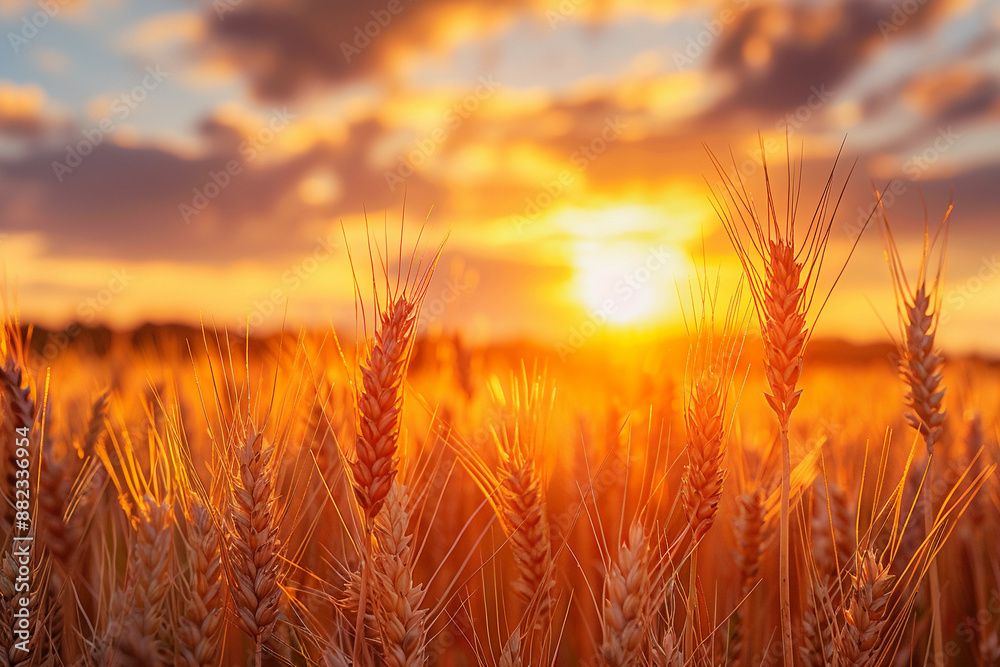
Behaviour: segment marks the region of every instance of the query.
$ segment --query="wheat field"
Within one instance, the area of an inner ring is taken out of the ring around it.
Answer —
[[[881,233],[899,308],[897,344],[853,349],[810,339],[816,321],[840,259],[824,262],[838,194],[830,181],[818,204],[775,203],[770,191],[754,193],[761,208],[732,180],[714,201],[746,275],[726,300],[709,270],[683,289],[689,339],[629,346],[595,345],[564,360],[540,345],[470,345],[459,336],[430,335],[416,325],[440,249],[432,244],[395,263],[377,249],[353,255],[357,265],[371,264],[377,280],[358,280],[359,338],[313,331],[247,338],[218,327],[83,332],[55,357],[39,363],[38,332],[9,311],[2,341],[4,560],[0,574],[0,665],[485,665],[491,667],[558,665],[1000,665],[1000,491],[995,474],[1000,377],[990,361],[943,356],[936,345],[947,222],[930,226],[922,257],[899,253],[886,215],[874,216],[867,233]]]

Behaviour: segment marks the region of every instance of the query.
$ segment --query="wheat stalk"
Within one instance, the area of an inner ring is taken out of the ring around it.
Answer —
[[[177,664],[187,667],[212,667],[217,664],[218,651],[224,628],[224,604],[220,536],[210,511],[199,501],[193,499],[188,510],[187,533],[188,584],[183,596],[177,639]]]
[[[263,436],[248,424],[246,434],[236,448],[237,474],[233,482],[229,509],[230,529],[226,541],[228,556],[227,572],[235,610],[237,626],[253,641],[256,666],[260,667],[263,647],[273,633],[278,616],[281,599],[281,589],[279,585],[280,561],[277,519],[275,515],[274,480],[274,447],[265,444]]]
[[[691,390],[686,413],[688,462],[684,470],[681,486],[683,507],[692,535],[692,549],[689,566],[689,578],[688,615],[693,619],[697,614],[696,584],[698,573],[698,545],[714,523],[720,502],[725,471],[722,467],[725,451],[724,440],[725,394],[728,390],[728,384],[724,385],[720,376],[714,372],[704,373]],[[694,650],[694,623],[688,623],[685,648]]]
[[[766,210],[763,221],[739,174],[734,182],[714,155],[710,155],[722,179],[730,202],[724,202],[721,195],[715,198],[714,204],[741,262],[756,308],[765,351],[765,375],[769,390],[764,396],[778,419],[782,453],[781,502],[779,558],[782,650],[785,667],[794,667],[794,651],[791,613],[790,568],[790,521],[791,469],[789,435],[790,417],[802,393],[797,386],[801,375],[803,359],[811,329],[807,324],[807,316],[814,303],[820,271],[823,265],[834,220],[844,189],[827,215],[833,195],[832,187],[839,157],[834,164],[804,238],[797,240],[795,220],[801,183],[801,164],[796,177],[789,158],[789,181],[784,223],[779,223],[764,150],[764,141],[760,138],[761,160],[766,190]]]
[[[910,411],[907,417],[909,423],[923,438],[928,454],[922,500],[924,530],[929,535],[934,522],[933,491],[934,469],[932,465],[935,448],[943,433],[946,414],[944,407],[945,389],[942,385],[943,358],[934,346],[940,315],[942,280],[947,244],[947,234],[951,210],[949,206],[935,235],[931,238],[929,224],[925,224],[924,241],[918,275],[913,286],[908,280],[900,254],[883,206],[881,231],[885,255],[889,265],[896,297],[898,317],[902,334],[899,342],[900,374],[908,389],[905,399]],[[931,603],[933,613],[933,637],[934,665],[942,666],[944,641],[941,620],[942,610],[938,567],[936,562],[930,564],[929,578]],[[936,273],[929,286],[931,263],[936,248],[938,253]]]
[[[63,519],[70,528],[74,538],[79,543],[85,535],[88,517],[94,513],[99,502],[102,498],[108,474],[100,456],[105,452],[106,429],[105,422],[108,412],[110,400],[110,391],[104,390],[93,402],[85,436],[78,448],[78,453],[83,462],[78,468],[69,498],[65,502]],[[78,562],[83,556],[77,555]]]
[[[650,581],[647,538],[642,525],[637,521],[630,527],[627,542],[620,547],[617,562],[612,564],[605,581],[605,595],[603,615],[603,642],[601,653],[609,667],[632,667],[640,664],[640,658],[647,646],[649,629]]]

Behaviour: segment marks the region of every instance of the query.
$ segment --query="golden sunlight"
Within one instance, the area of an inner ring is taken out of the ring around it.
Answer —
[[[571,242],[572,252],[571,264],[574,270],[573,295],[585,309],[611,324],[650,327],[676,320],[680,317],[675,285],[689,274],[690,261],[676,244],[644,232],[644,216],[636,214],[649,211],[643,207],[626,206],[600,212],[605,220],[614,220],[616,224],[602,227],[589,227],[585,218],[578,219],[577,238]],[[588,230],[599,230],[599,234],[588,234]]]

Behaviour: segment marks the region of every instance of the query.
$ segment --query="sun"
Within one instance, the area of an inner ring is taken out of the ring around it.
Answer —
[[[593,316],[612,325],[629,326],[657,326],[674,320],[680,315],[676,286],[689,272],[690,261],[677,245],[652,234],[636,232],[616,223],[619,216],[624,216],[634,223],[634,209],[603,211],[604,233],[596,237],[592,236],[571,240],[573,277],[572,289],[575,299]]]

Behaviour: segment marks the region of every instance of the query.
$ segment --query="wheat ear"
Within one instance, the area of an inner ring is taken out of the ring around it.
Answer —
[[[20,609],[19,599],[24,593],[17,590],[18,565],[12,553],[7,552],[2,557],[0,564],[0,667],[9,667],[31,664],[39,639],[39,624],[37,620],[37,596],[32,595],[29,607],[29,638],[19,632],[18,623],[15,617],[15,608]],[[18,643],[27,640],[27,651],[23,650],[25,645]]]
[[[224,607],[220,536],[210,511],[197,500],[193,500],[188,511],[187,532],[187,587],[183,593],[177,641],[177,664],[186,667],[212,667],[217,664],[218,649],[224,628]]]
[[[147,495],[132,511],[133,543],[128,566],[128,583],[126,588],[132,596],[128,602],[130,612],[124,624],[122,641],[126,653],[147,664],[164,664],[171,660],[165,640],[169,639],[166,626],[167,608],[167,597],[172,585],[172,513],[170,504],[165,501],[160,503]]]
[[[520,630],[516,629],[511,634],[505,643],[498,662],[498,667],[523,667],[522,644]]]
[[[0,387],[6,403],[3,429],[4,441],[2,446],[3,458],[3,482],[2,497],[6,499],[5,506],[0,513],[1,528],[10,533],[13,523],[13,516],[8,508],[13,508],[13,501],[16,482],[15,444],[18,440],[18,429],[30,428],[34,425],[35,405],[30,386],[22,386],[24,376],[20,365],[15,358],[15,351],[11,349],[8,341],[7,357],[0,369]],[[37,438],[33,432],[29,447],[34,449]]]
[[[39,564],[40,559],[38,553],[32,553],[30,563],[26,566],[31,569],[32,591],[15,590],[13,597],[3,597],[5,609],[3,614],[9,614],[12,639],[7,650],[7,658],[11,667],[32,667],[39,664],[46,665],[59,662],[58,655],[46,654],[52,647],[44,635],[43,616],[43,598],[39,591],[44,590],[44,570]],[[6,589],[8,580],[15,586],[20,583],[17,578],[23,573],[19,570],[25,564],[15,562],[14,555],[7,555],[1,567],[0,589]],[[28,595],[28,611],[27,630],[14,616],[15,612],[11,607],[21,610],[20,598]]]
[[[887,615],[890,597],[893,590],[894,577],[889,574],[888,568],[879,564],[876,554],[871,551],[866,551],[859,556],[859,573],[853,576],[853,582],[845,612],[846,622],[837,643],[836,651],[839,664],[845,667],[862,667],[869,664],[878,654],[881,632],[888,620]]]
[[[936,312],[925,285],[921,284],[906,307],[905,334],[905,346],[900,365],[900,373],[909,390],[906,400],[911,411],[907,418],[911,426],[920,432],[930,453],[934,446],[941,438],[946,412],[943,406],[945,391],[942,382],[943,357],[935,350]]]
[[[344,618],[355,619],[359,616],[363,564],[359,569],[351,571],[342,597],[339,602]],[[374,650],[381,650],[381,643],[378,636],[377,621],[371,603],[372,598],[370,594],[366,596],[365,609],[362,622],[362,636],[366,643],[359,643],[357,648],[360,652],[369,647]]]
[[[505,476],[502,488],[505,519],[507,524],[518,575],[511,587],[527,615],[534,616],[533,628],[543,628],[547,623],[551,610],[552,590],[554,583],[552,576],[552,557],[550,537],[542,483],[532,460],[504,462]]]
[[[66,582],[78,559],[82,530],[82,525],[76,516],[66,516],[67,506],[72,494],[72,476],[68,452],[63,452],[62,456],[55,456],[52,447],[43,442],[38,480],[36,526],[48,558],[47,586],[45,592],[45,615],[52,651],[56,656],[61,652],[66,610],[63,605],[63,595]]]
[[[692,544],[694,549],[715,522],[726,470],[721,467],[725,456],[725,429],[727,398],[744,336],[738,331],[743,325],[737,319],[741,290],[732,298],[720,331],[716,331],[716,310],[718,299],[718,287],[713,288],[706,277],[699,277],[697,298],[692,284],[691,304],[694,321],[688,333],[690,337],[687,372],[690,378],[684,413],[688,460],[682,477],[682,504],[692,535]]]
[[[725,393],[728,389],[715,374],[703,376],[692,388],[686,415],[688,445],[686,449],[688,458],[682,482],[683,505],[695,544],[700,541],[714,523],[722,493],[723,480],[725,472],[722,465],[725,454],[724,441]]]
[[[538,630],[547,626],[551,612],[552,590],[554,586],[551,541],[545,494],[545,486],[537,467],[536,451],[541,405],[545,391],[543,382],[530,385],[526,374],[521,385],[512,388],[512,405],[518,411],[513,424],[502,429],[496,438],[499,459],[500,499],[501,520],[508,535],[517,569],[517,578],[511,586],[531,629]]]
[[[403,386],[415,332],[417,310],[414,304],[401,295],[386,306],[376,327],[375,338],[366,361],[361,367],[362,387],[358,396],[359,426],[357,442],[357,460],[351,463],[357,499],[369,520],[373,520],[378,513],[397,473],[397,453],[403,397]]]
[[[4,364],[0,369],[0,384],[7,399],[12,424],[10,430],[23,427],[31,427],[34,421],[34,412],[35,404],[31,394],[30,386],[23,386],[23,372],[18,362],[9,355]]]
[[[654,667],[683,667],[685,663],[683,653],[673,630],[669,629],[664,635],[663,639],[655,644],[652,649],[650,664]]]
[[[838,578],[829,575],[824,577],[821,582],[813,582],[807,593],[807,601],[805,613],[803,617],[803,643],[799,650],[800,659],[804,667],[823,667],[833,664],[835,619],[835,605],[831,597],[831,591],[839,595],[840,583]]]
[[[770,539],[770,527],[767,521],[765,503],[768,495],[764,486],[758,486],[753,491],[741,494],[736,498],[737,514],[733,523],[737,547],[734,554],[734,560],[740,576],[739,598],[745,602],[759,575],[761,561]],[[742,603],[733,613],[729,638],[729,650],[730,664],[735,666],[743,664],[745,648],[744,639],[744,607]]]
[[[279,586],[280,560],[277,522],[275,514],[273,446],[265,445],[263,435],[256,432],[252,425],[248,425],[246,435],[236,448],[237,474],[232,484],[232,496],[229,508],[231,527],[227,540],[229,584],[234,603],[237,625],[253,641],[255,661],[259,667],[262,659],[263,646],[272,635],[277,621],[282,592]]]
[[[636,520],[629,530],[627,542],[620,547],[617,562],[612,565],[605,582],[606,589],[603,614],[603,627],[604,637],[601,653],[609,667],[633,667],[640,664],[641,657],[647,648],[649,627],[650,579],[647,537],[641,524]]]
[[[410,518],[406,488],[395,481],[385,498],[384,510],[376,518],[374,529],[375,547],[373,554],[374,582],[372,588],[373,605],[381,639],[384,658],[389,667],[414,667],[424,664],[426,653],[426,610],[422,609],[423,591],[422,586],[413,582],[413,565],[412,536],[409,532]]]
[[[78,522],[72,522],[65,519],[67,504],[71,496],[73,474],[67,471],[69,458],[65,452],[60,456],[55,455],[51,446],[43,447],[39,477],[38,509],[37,520],[39,531],[49,554],[58,566],[51,574],[50,583],[58,590],[61,586],[65,573],[69,571],[76,556],[79,539]]]

